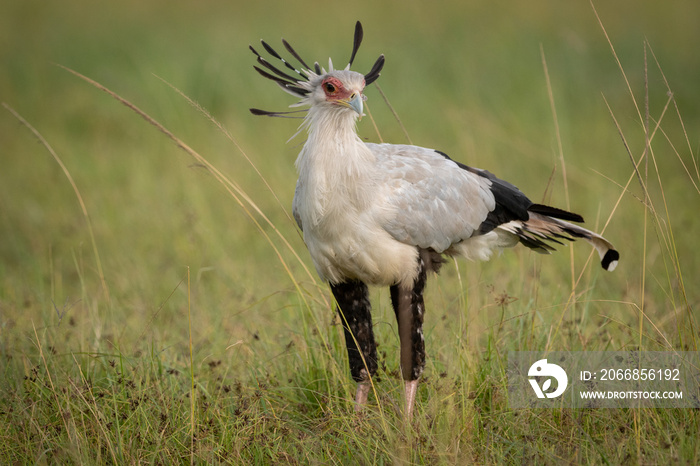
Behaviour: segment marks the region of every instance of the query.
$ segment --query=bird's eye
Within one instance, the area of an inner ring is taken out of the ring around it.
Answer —
[[[334,93],[337,91],[337,87],[333,84],[330,82],[326,82],[324,85],[325,91],[330,94]]]

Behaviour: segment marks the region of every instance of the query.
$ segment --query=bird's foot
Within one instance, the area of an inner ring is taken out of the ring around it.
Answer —
[[[410,421],[412,418],[412,414],[414,405],[419,381],[417,379],[415,380],[405,381],[405,419]]]
[[[357,386],[357,390],[355,400],[355,412],[361,412],[364,406],[367,402],[369,392],[370,388],[370,382],[359,382]]]

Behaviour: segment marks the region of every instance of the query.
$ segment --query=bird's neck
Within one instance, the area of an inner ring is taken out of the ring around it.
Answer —
[[[312,107],[306,118],[305,125],[308,130],[308,138],[296,162],[300,181],[305,187],[304,191],[317,206],[318,213],[324,212],[328,208],[344,208],[330,205],[336,203],[344,203],[349,207],[361,209],[368,204],[373,193],[375,158],[364,142],[357,136],[354,114],[333,108],[316,108]]]
[[[354,180],[356,182],[371,176],[375,161],[374,156],[357,134],[356,129],[356,119],[353,113],[341,111],[333,108],[311,108],[305,122],[308,130],[308,138],[297,160],[297,166],[300,176],[309,175],[324,177],[327,182],[338,184]]]

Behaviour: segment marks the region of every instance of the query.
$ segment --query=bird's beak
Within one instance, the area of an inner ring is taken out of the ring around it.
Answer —
[[[353,109],[360,117],[363,115],[363,106],[364,96],[359,91],[352,94],[348,100],[344,101],[348,106],[348,107]]]

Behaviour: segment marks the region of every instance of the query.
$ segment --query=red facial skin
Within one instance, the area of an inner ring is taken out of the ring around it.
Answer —
[[[336,78],[331,76],[326,78],[322,83],[322,87],[326,96],[326,100],[332,101],[339,100],[349,100],[354,93],[345,88],[341,81]]]

